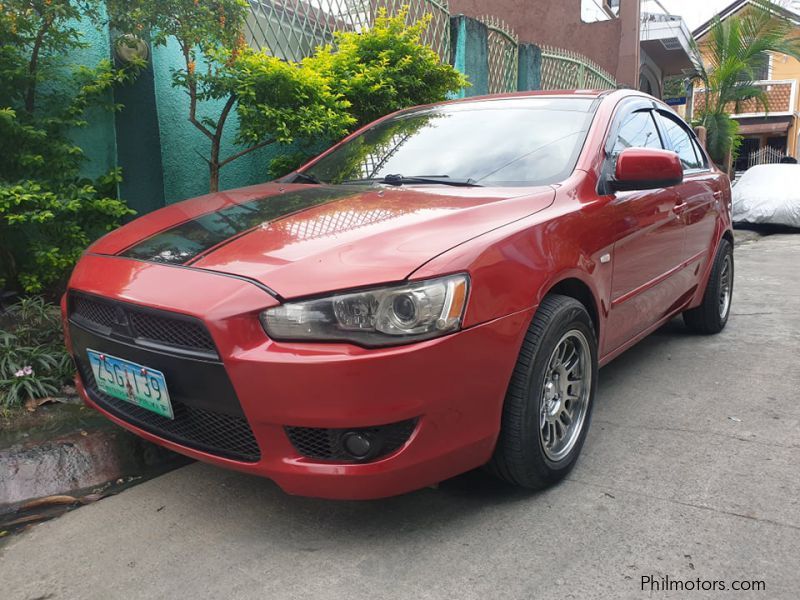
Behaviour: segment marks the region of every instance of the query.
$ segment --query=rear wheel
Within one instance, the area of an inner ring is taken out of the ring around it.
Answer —
[[[513,484],[534,489],[545,487],[564,477],[574,465],[581,450],[589,424],[597,379],[597,344],[592,321],[585,307],[575,299],[559,295],[550,295],[543,300],[526,334],[505,400],[500,433],[495,453],[488,467],[494,474]]]
[[[702,303],[698,308],[688,310],[683,313],[684,322],[690,329],[703,334],[715,334],[721,332],[724,328],[729,318],[732,299],[734,276],[734,268],[733,249],[731,244],[727,239],[723,239],[720,244],[709,277]]]

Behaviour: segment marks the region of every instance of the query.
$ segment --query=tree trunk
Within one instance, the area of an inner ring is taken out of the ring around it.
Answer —
[[[214,193],[219,191],[219,185],[220,167],[218,163],[209,162],[209,192]]]
[[[34,114],[35,106],[39,56],[44,39],[52,23],[52,18],[49,18],[44,21],[42,26],[38,32],[34,42],[28,67],[28,73],[29,79],[25,97],[25,110],[30,114]]]
[[[216,133],[212,139],[210,155],[208,163],[209,167],[209,191],[213,193],[219,191],[219,183],[221,166],[219,158],[220,152],[222,128],[218,128]]]

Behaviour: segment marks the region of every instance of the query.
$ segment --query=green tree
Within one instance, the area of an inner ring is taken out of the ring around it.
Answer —
[[[92,240],[118,225],[131,212],[115,195],[120,173],[115,170],[94,181],[79,177],[85,158],[82,150],[71,141],[70,132],[85,125],[85,110],[92,106],[104,106],[112,111],[120,108],[109,100],[111,87],[135,77],[138,64],[125,69],[115,69],[108,59],[93,66],[72,65],[65,59],[70,52],[87,46],[81,39],[81,28],[86,21],[100,25],[103,14],[101,0],[3,0],[0,12],[0,287],[32,293],[47,292],[56,297],[76,259]]]
[[[716,18],[708,34],[707,42],[696,50],[703,58],[702,64],[698,65],[699,78],[706,89],[697,106],[697,123],[708,129],[708,150],[716,162],[723,164],[730,153],[735,155],[740,141],[738,134],[738,123],[729,117],[743,101],[755,101],[769,111],[767,95],[763,87],[755,85],[756,75],[769,53],[779,53],[800,59],[800,37],[795,31],[795,27],[772,2],[764,0],[742,12],[723,20]]]
[[[155,45],[166,45],[170,39],[176,40],[183,57],[183,67],[173,71],[173,85],[185,90],[189,98],[188,121],[210,141],[205,157],[209,170],[209,190],[218,192],[221,169],[235,160],[265,146],[278,143],[291,143],[296,135],[339,135],[349,123],[345,104],[331,92],[327,82],[301,65],[286,63],[263,52],[257,52],[246,46],[242,32],[249,4],[244,0],[108,0],[113,25],[122,31],[134,33],[143,29],[151,30]],[[222,154],[223,133],[234,110],[239,114],[239,127],[236,139],[241,148],[228,156]]]

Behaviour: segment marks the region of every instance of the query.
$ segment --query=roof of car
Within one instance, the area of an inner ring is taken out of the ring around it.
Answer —
[[[531,91],[513,92],[498,94],[494,94],[475,96],[450,100],[433,104],[427,106],[434,106],[444,104],[479,102],[491,100],[518,99],[544,97],[548,97],[598,99],[611,96],[620,97],[631,97],[636,96],[655,99],[645,93],[631,89],[607,89],[603,90],[591,89],[570,89],[566,90],[553,90]]]
[[[555,90],[533,91],[511,92],[499,94],[482,95],[456,99],[455,102],[461,102],[480,101],[490,99],[498,99],[536,97],[570,97],[597,98],[615,90],[602,90],[576,89],[574,90]]]

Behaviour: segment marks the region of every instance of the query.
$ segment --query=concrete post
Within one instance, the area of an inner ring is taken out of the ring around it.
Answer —
[[[488,31],[487,26],[475,19],[460,15],[450,18],[451,36],[451,64],[459,71],[467,76],[472,86],[461,90],[455,97],[461,98],[488,94],[489,86],[488,51]]]
[[[619,41],[618,64],[616,75],[616,80],[621,86],[639,90],[640,80],[640,70],[641,66],[640,59],[640,0],[621,0],[619,11],[620,36]]]
[[[533,44],[525,43],[520,43],[519,49],[518,91],[525,91],[542,90],[541,84],[542,54],[541,48]]]
[[[156,102],[156,92],[151,53],[145,68],[133,82],[115,87],[113,93],[115,102],[122,104],[125,108],[115,115],[117,158],[117,165],[123,169],[123,180],[119,185],[119,193],[121,198],[140,215],[165,206],[165,201],[160,132]],[[112,37],[112,48],[115,41]]]
[[[706,127],[702,126],[698,126],[694,130],[703,148],[707,148],[707,131]]]

